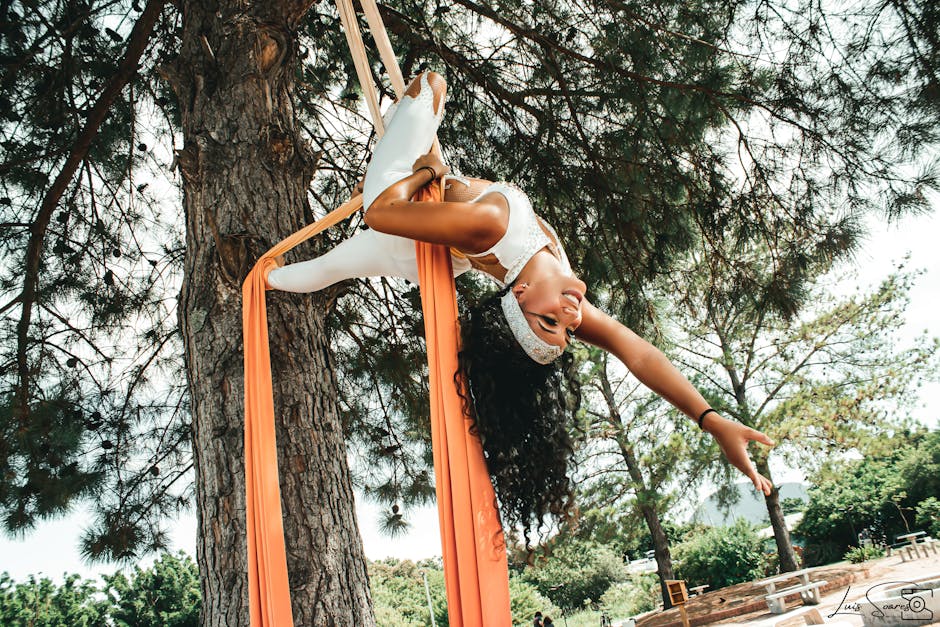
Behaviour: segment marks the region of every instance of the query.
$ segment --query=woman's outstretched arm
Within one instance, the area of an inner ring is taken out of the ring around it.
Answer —
[[[582,307],[582,323],[575,332],[578,338],[604,349],[618,357],[642,383],[668,401],[691,419],[696,420],[709,406],[697,389],[675,367],[662,352],[621,323],[585,301]],[[729,420],[715,413],[708,413],[703,422],[703,429],[713,435],[728,460],[751,480],[756,489],[769,496],[772,487],[771,482],[756,471],[748,455],[747,446],[752,440],[773,447],[773,441],[763,433],[737,422]]]

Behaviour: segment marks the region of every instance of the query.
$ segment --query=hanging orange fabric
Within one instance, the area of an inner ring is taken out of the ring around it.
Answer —
[[[503,533],[495,503],[495,494],[486,466],[479,438],[470,432],[471,420],[465,413],[454,379],[458,367],[459,325],[453,273],[449,248],[417,241],[416,245],[429,368],[430,412],[438,510],[441,535],[449,624],[453,627],[501,626],[511,624],[507,558]],[[437,182],[421,190],[415,199],[437,201],[442,199],[441,184]]]
[[[428,351],[433,453],[449,619],[452,627],[501,627],[511,625],[507,557],[492,484],[487,471],[479,438],[469,432],[470,419],[466,416],[454,382],[459,334],[453,274],[448,248],[416,243]],[[243,283],[243,327],[245,358],[245,461],[250,627],[289,627],[293,625],[289,589],[278,476],[273,397],[265,299],[267,271],[275,265],[275,258],[361,209],[362,195],[356,196],[317,222],[289,236],[263,255]],[[378,136],[385,131],[352,0],[335,0],[355,66]],[[397,96],[402,98],[404,83],[374,0],[360,1]],[[420,191],[418,198],[441,200],[442,192],[439,182]],[[440,151],[436,138],[433,150]]]
[[[244,444],[250,621],[251,627],[289,627],[293,625],[288,578],[278,475],[273,395],[266,308],[266,271],[277,264],[274,259],[304,241],[339,222],[361,208],[362,196],[356,196],[323,218],[286,238],[262,255],[243,283],[243,321],[245,412],[245,440]]]
[[[453,274],[448,248],[418,242],[417,251],[429,362],[430,410],[437,496],[450,624],[454,627],[497,627],[511,624],[508,584],[508,568],[503,534],[495,504],[495,496],[478,437],[469,432],[470,425],[455,384],[459,332]],[[278,477],[274,406],[266,311],[266,272],[275,265],[275,258],[361,209],[361,195],[275,245],[259,259],[243,284],[243,321],[245,389],[245,469],[250,621],[251,627],[287,627],[293,625],[289,588]],[[440,183],[421,190],[420,199],[441,199]]]

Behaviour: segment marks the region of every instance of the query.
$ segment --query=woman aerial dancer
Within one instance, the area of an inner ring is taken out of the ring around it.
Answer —
[[[360,231],[319,258],[272,269],[266,278],[270,288],[294,292],[315,292],[344,279],[390,275],[418,282],[415,239],[451,247],[454,277],[474,268],[491,277],[502,288],[462,316],[459,362],[468,383],[462,393],[483,445],[504,523],[527,530],[544,522],[546,515],[565,516],[572,506],[567,467],[573,449],[565,423],[580,399],[571,355],[564,350],[573,337],[593,344],[617,356],[639,380],[711,433],[730,462],[750,478],[756,489],[768,495],[773,485],[756,471],[747,454],[750,440],[773,446],[767,435],[720,416],[661,352],[586,300],[587,286],[575,276],[554,230],[536,216],[524,192],[510,184],[448,176],[449,168],[431,150],[443,112],[446,84],[441,76],[427,71],[414,80],[389,117],[385,134],[377,144],[361,188],[368,230]],[[440,202],[410,200],[420,188],[443,177],[444,199]]]

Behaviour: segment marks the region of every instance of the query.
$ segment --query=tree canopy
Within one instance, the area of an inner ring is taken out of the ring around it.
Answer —
[[[772,260],[776,288],[769,293],[779,311],[795,311],[816,265],[851,251],[864,211],[892,218],[927,208],[927,193],[937,186],[929,151],[935,146],[938,113],[936,7],[928,0],[829,6],[816,0],[782,3],[715,1],[493,3],[457,0],[449,4],[404,0],[380,8],[406,74],[430,64],[448,77],[451,99],[440,139],[457,171],[518,182],[562,235],[574,264],[610,311],[640,329],[652,330],[650,284],[673,271],[698,239],[723,243],[709,251],[713,262],[739,269],[757,249]],[[0,244],[5,262],[0,270],[1,513],[8,531],[26,531],[38,519],[63,513],[76,498],[91,498],[98,515],[82,542],[91,558],[128,558],[166,545],[163,521],[191,501],[190,422],[182,337],[176,311],[184,244],[178,173],[186,175],[188,154],[179,143],[181,108],[169,86],[192,59],[180,58],[183,18],[179,5],[152,1],[40,0],[0,5],[5,37],[0,42]],[[412,293],[392,295],[391,282],[356,282],[333,289],[338,315],[332,318],[348,436],[362,459],[357,479],[372,495],[395,507],[430,498],[430,471],[418,313]],[[370,137],[334,8],[324,3],[306,7],[300,23],[273,25],[271,33],[287,42],[287,68],[296,75],[293,109],[319,162],[303,218],[309,220],[340,201],[365,165]],[[344,237],[359,224],[355,221],[297,252],[307,257]],[[221,234],[218,241],[242,251],[261,251],[247,232]],[[237,142],[246,129],[220,127],[217,142]],[[214,46],[206,38],[199,62],[212,64]],[[216,19],[234,21],[237,12],[225,5]],[[388,528],[399,526],[401,511],[390,508]],[[481,288],[472,282],[460,288],[469,299]],[[199,89],[215,89],[211,74]],[[197,331],[213,321],[191,320]]]
[[[807,563],[816,564],[841,559],[847,548],[858,545],[858,534],[866,527],[872,540],[893,544],[896,534],[912,532],[919,511],[925,513],[935,506],[940,483],[937,471],[940,466],[940,432],[914,429],[901,431],[884,440],[878,454],[859,459],[837,459],[825,464],[813,478],[809,504],[795,533],[805,539]],[[922,515],[920,522],[933,522]]]

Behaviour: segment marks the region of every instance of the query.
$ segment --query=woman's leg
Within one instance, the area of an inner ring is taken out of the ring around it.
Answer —
[[[428,84],[432,91],[433,95],[433,107],[435,112],[439,112],[446,96],[446,81],[442,76],[435,72],[431,71],[427,71],[415,77],[409,84],[404,94],[416,99],[420,94],[423,86],[423,79],[426,79]]]
[[[471,203],[485,186],[482,180],[472,178],[469,185],[452,181],[444,202],[415,202],[410,199],[427,180],[427,173],[412,175],[412,165],[430,150],[443,112],[446,84],[442,76],[428,71],[416,78],[409,86],[374,153],[365,177],[362,205],[367,208],[366,223],[380,232],[416,240],[452,246],[466,252],[476,253],[487,249],[501,237],[508,222],[508,206],[499,198],[493,203]]]
[[[326,253],[317,258],[272,269],[267,276],[268,285],[272,288],[285,291],[303,293],[318,291],[340,281],[353,278],[385,276],[399,276],[417,282],[417,268],[414,258],[414,245],[412,241],[380,233],[371,229],[357,231],[353,236],[342,242]]]
[[[446,83],[440,75],[433,72],[425,72],[415,78],[409,86],[386,130],[385,134],[376,146],[366,173],[363,189],[363,206],[367,211],[376,198],[387,188],[411,174],[413,163],[421,156],[427,153],[433,144],[443,111],[446,88]]]
[[[318,258],[273,269],[268,274],[267,281],[271,288],[293,292],[309,292],[318,291],[342,280],[361,277],[398,276],[417,281],[413,244],[412,240],[371,230],[361,231]],[[446,94],[446,83],[440,75],[427,71],[415,78],[409,86],[387,128],[386,133],[376,147],[363,184],[364,206],[368,207],[381,192],[412,173],[411,167],[416,159],[430,150],[439,125]]]

